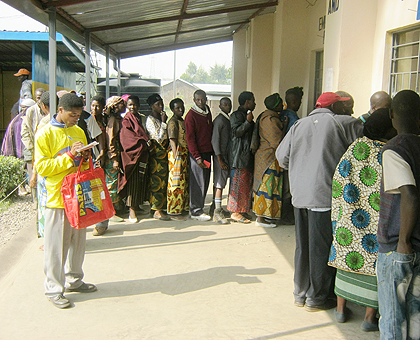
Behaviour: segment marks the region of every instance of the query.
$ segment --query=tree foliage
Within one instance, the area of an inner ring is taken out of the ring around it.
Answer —
[[[188,64],[187,68],[180,78],[187,81],[191,83],[214,84],[231,84],[231,67],[227,68],[225,65],[220,65],[216,63],[214,66],[210,67],[210,74],[201,66],[199,67],[192,61]]]

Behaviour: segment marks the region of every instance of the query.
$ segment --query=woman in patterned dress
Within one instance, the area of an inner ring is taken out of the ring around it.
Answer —
[[[167,191],[167,212],[173,220],[183,220],[187,219],[181,214],[185,211],[189,209],[188,175],[188,151],[184,121],[182,117],[185,110],[184,103],[181,99],[177,98],[171,101],[169,106],[174,116],[169,120],[167,128],[169,140],[170,140],[170,147],[168,156],[169,160],[169,177]]]
[[[381,154],[382,148],[386,141],[395,135],[388,109],[379,109],[368,118],[364,126],[364,136],[355,140],[342,157],[337,167],[333,178],[332,199],[332,213],[333,239],[329,260],[329,265],[337,268],[335,287],[335,292],[337,296],[337,307],[335,315],[338,322],[345,322],[348,316],[346,301],[351,301],[366,307],[365,317],[362,326],[363,331],[378,331],[376,314],[378,309],[377,290],[377,283],[375,271],[378,247],[376,236],[377,227],[379,216],[379,195],[382,172],[381,161]]]
[[[264,103],[267,109],[259,116],[259,126],[258,130],[259,136],[259,146],[255,154],[254,180],[253,188],[255,193],[253,210],[257,217],[257,224],[263,227],[276,227],[276,221],[281,218],[282,198],[283,170],[279,165],[275,156],[275,152],[286,132],[288,121],[282,122],[280,118],[279,114],[283,109],[283,101],[279,94],[275,93],[265,98]]]
[[[147,117],[146,124],[146,130],[152,142],[152,148],[150,152],[148,168],[150,183],[149,181],[150,198],[149,202],[152,211],[155,211],[153,217],[160,220],[169,221],[170,219],[164,211],[167,206],[167,194],[168,172],[168,147],[169,143],[166,124],[167,116],[163,109],[164,107],[163,100],[159,94],[153,94],[148,97],[147,101],[153,112]]]

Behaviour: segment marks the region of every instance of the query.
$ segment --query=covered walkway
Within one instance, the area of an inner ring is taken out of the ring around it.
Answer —
[[[38,249],[43,239],[36,239],[33,220],[0,251],[0,339],[183,339],[379,339],[379,334],[366,334],[359,329],[363,316],[363,308],[350,304],[353,315],[349,323],[339,324],[335,321],[333,311],[310,313],[293,305],[293,272],[294,226],[287,226],[266,230],[253,223],[249,225],[233,224],[222,226],[209,222],[201,223],[190,220],[183,222],[162,222],[147,218],[136,224],[124,223],[112,224],[108,233],[102,237],[92,237],[89,227],[85,263],[85,281],[95,283],[99,291],[89,294],[67,293],[74,306],[62,311],[53,307],[43,295],[43,252]]]

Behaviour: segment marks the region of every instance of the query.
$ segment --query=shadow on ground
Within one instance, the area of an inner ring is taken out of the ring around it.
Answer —
[[[71,300],[77,302],[95,299],[111,298],[145,294],[159,292],[163,294],[173,296],[197,291],[232,282],[240,284],[250,284],[261,283],[257,275],[270,275],[277,271],[273,268],[260,268],[248,269],[242,266],[229,266],[225,267],[216,267],[203,270],[180,274],[162,276],[154,278],[112,282],[97,284],[98,291],[91,294],[79,294],[75,293],[71,294]]]

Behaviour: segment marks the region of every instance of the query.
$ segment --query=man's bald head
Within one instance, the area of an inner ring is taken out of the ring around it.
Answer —
[[[370,111],[368,112],[372,113],[378,109],[383,108],[390,108],[392,100],[390,96],[387,92],[383,91],[378,91],[373,94],[370,99]]]

